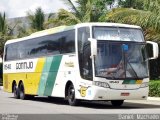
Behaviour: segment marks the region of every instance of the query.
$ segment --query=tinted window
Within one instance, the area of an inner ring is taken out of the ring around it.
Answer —
[[[47,42],[46,44],[47,40],[46,42],[44,38],[46,37],[42,38],[44,37],[39,37],[41,38],[37,38],[27,41],[25,41],[26,46],[27,44],[26,49],[26,56],[24,57],[35,57],[42,56],[47,54]]]
[[[54,34],[52,35],[44,36],[36,38],[35,38],[28,40],[15,43],[10,44],[6,46],[6,60],[11,60],[20,59],[36,57],[44,56],[49,55],[63,54],[68,53],[75,52],[75,31],[73,30],[68,31]]]
[[[68,31],[63,34],[65,35],[62,35],[61,39],[60,37],[61,41],[60,39],[61,43],[61,53],[68,53],[76,51],[75,50],[75,32],[73,31]]]
[[[14,43],[14,44],[7,45],[6,47],[6,51],[5,60],[13,60],[19,57],[17,53],[17,47],[18,45]]]

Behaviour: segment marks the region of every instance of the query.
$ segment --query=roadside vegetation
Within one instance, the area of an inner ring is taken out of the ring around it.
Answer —
[[[149,96],[154,97],[160,97],[160,80],[151,80],[149,86]]]

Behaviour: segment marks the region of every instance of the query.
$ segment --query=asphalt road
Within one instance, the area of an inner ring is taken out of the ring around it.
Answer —
[[[53,118],[53,114],[54,116],[55,119],[56,117],[61,120],[67,117],[71,120],[76,118],[85,120],[90,120],[97,119],[106,120],[119,119],[119,115],[124,114],[159,114],[159,120],[160,118],[160,101],[152,101],[148,100],[144,101],[145,100],[133,101],[125,101],[123,105],[123,106],[116,108],[118,107],[113,107],[110,102],[91,102],[93,103],[86,102],[82,102],[79,106],[73,107],[75,106],[69,106],[67,102],[68,101],[66,101],[62,99],[49,99],[46,97],[35,97],[34,99],[28,100],[22,100],[13,98],[13,94],[4,92],[0,89],[0,114],[2,114],[2,116],[0,116],[1,119],[3,115],[8,114],[17,114],[22,115],[22,114],[27,116],[30,118],[28,114],[32,114],[34,118],[34,114],[35,114],[40,117],[36,120],[40,120],[43,119],[46,113],[49,118],[48,114],[50,114],[50,118]],[[110,115],[112,114],[117,114],[115,115]],[[107,119],[106,119],[106,115],[107,115]],[[28,120],[30,119],[25,119]]]

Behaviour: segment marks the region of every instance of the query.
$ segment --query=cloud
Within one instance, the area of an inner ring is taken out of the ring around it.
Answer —
[[[0,12],[4,12],[5,10],[5,12],[9,18],[17,17],[26,16],[27,11],[32,11],[34,12],[36,8],[41,7],[44,12],[46,13],[57,12],[58,10],[58,9],[62,8],[67,9],[67,8],[63,3],[62,1],[58,0],[1,0],[0,3]]]

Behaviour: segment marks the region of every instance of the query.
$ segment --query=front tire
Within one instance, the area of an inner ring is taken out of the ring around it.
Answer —
[[[111,102],[113,106],[118,107],[122,105],[124,101],[125,100],[112,100]]]
[[[69,84],[68,91],[68,99],[69,105],[74,106],[76,106],[78,104],[78,100],[76,99],[75,98],[75,90],[73,84],[71,84],[70,86]]]

